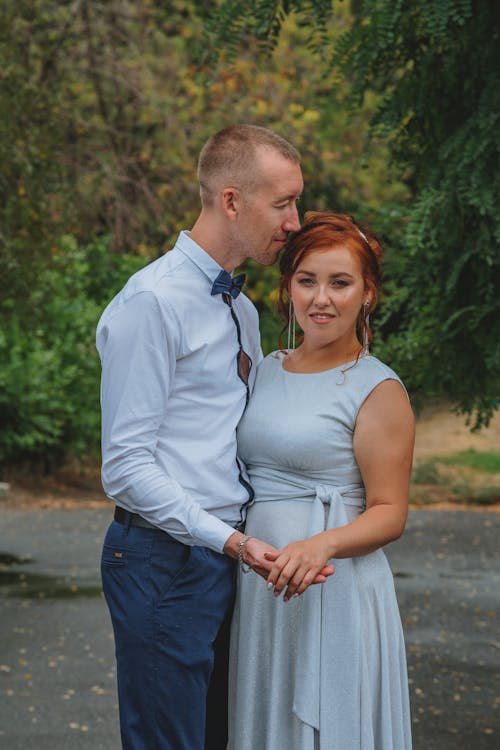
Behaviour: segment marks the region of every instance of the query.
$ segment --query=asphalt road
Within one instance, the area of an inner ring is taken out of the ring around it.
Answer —
[[[101,592],[98,567],[102,539],[112,508],[72,510],[10,510],[0,508],[0,747],[4,750],[84,750],[119,750],[112,630]],[[500,514],[484,512],[411,511],[405,536],[387,549],[394,573],[407,644],[414,732],[414,750],[497,750],[500,746],[500,633],[499,612],[500,590]]]

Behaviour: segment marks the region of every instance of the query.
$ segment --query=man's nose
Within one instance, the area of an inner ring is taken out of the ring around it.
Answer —
[[[292,205],[290,213],[287,218],[283,226],[284,231],[290,232],[294,232],[299,230],[301,225],[300,224],[296,203]]]

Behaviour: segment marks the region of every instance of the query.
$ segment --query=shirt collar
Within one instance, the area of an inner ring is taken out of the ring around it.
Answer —
[[[190,238],[188,230],[182,230],[179,235],[176,243],[176,247],[195,265],[199,268],[212,284],[223,268],[200,246]]]

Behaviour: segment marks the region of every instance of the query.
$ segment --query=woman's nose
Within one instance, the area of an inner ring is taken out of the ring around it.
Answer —
[[[316,288],[315,303],[322,306],[327,306],[330,302],[330,298],[328,292],[328,287],[323,285],[318,285]]]

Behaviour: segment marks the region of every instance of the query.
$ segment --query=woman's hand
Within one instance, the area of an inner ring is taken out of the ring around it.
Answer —
[[[281,553],[274,547],[256,538],[250,537],[244,545],[243,550],[243,561],[252,568],[253,571],[268,581],[270,572],[273,567],[274,560],[278,558]],[[319,571],[312,582],[313,584],[326,582],[328,576],[332,575],[334,571],[333,566],[329,565],[324,565]]]
[[[288,601],[292,596],[301,594],[312,584],[326,581],[327,577],[334,573],[334,565],[328,564],[328,560],[331,555],[329,542],[324,533],[320,533],[308,539],[290,543],[280,551],[276,553],[265,553],[266,559],[273,562],[272,568],[267,578],[269,588],[274,587],[274,594],[277,598],[286,587],[284,600]]]

